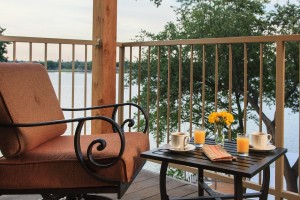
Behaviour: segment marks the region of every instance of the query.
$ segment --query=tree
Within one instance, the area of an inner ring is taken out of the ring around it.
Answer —
[[[157,7],[161,5],[162,0],[149,0],[151,1],[155,2],[154,3]]]
[[[7,54],[7,50],[6,47],[7,49],[7,44],[10,44],[6,42],[1,42],[0,40],[0,62],[7,62],[7,57],[4,55]],[[0,27],[0,35],[1,37],[2,33],[6,30]]]
[[[141,32],[140,38],[152,40],[165,40],[245,36],[252,36],[268,34],[299,34],[300,22],[300,7],[289,2],[283,6],[275,5],[275,11],[267,11],[264,4],[270,1],[256,1],[246,0],[242,1],[226,0],[177,0],[182,5],[175,9],[177,16],[177,23],[169,22],[165,27],[163,31],[157,34],[153,34],[146,31]],[[259,77],[259,45],[247,45],[248,59],[248,81],[248,105],[247,116],[257,120],[255,115],[249,115],[251,111],[259,112],[259,78],[263,79],[264,89],[263,102],[268,105],[274,104],[275,98],[276,70],[274,69],[276,56],[274,46],[268,44],[264,44],[264,56],[269,59],[264,59],[264,77]],[[244,111],[242,105],[244,101],[243,64],[243,45],[232,45],[233,55],[233,85],[232,92],[234,112],[235,122],[232,127],[234,134],[243,131],[243,119]],[[286,77],[285,106],[298,113],[299,106],[299,79],[299,43],[286,43]],[[201,104],[202,56],[202,46],[194,46],[194,52],[195,56],[194,61],[194,72],[193,117],[195,125],[203,117],[201,111]],[[177,130],[178,87],[178,64],[179,46],[171,47],[172,57],[172,71],[170,104],[171,109],[170,118],[170,130]],[[219,78],[223,83],[219,83],[219,109],[228,109],[228,103],[226,99],[228,95],[228,46],[219,44]],[[206,54],[206,102],[205,113],[210,113],[213,109],[215,80],[214,79],[214,47],[206,44],[205,48]],[[159,124],[156,124],[156,116],[149,116],[154,123],[150,123],[150,127],[154,132],[159,129],[160,142],[164,139],[164,133],[167,128],[166,110],[167,106],[167,78],[161,78],[160,83],[161,89],[160,93]],[[182,122],[189,122],[189,70],[183,70],[182,79]],[[295,164],[291,167],[285,155],[285,176],[288,190],[298,193],[297,182],[299,157]],[[156,85],[157,81],[157,48],[151,48],[151,92],[150,96],[155,96],[157,91]],[[275,138],[275,111],[272,120],[264,112],[262,119],[269,133]],[[190,47],[182,46],[182,69],[189,69],[190,61],[189,55]],[[147,74],[146,69],[142,69],[141,78],[142,91],[140,99],[147,99]],[[167,66],[167,48],[162,46],[159,50],[161,54],[160,60],[161,66]],[[152,97],[150,104],[150,113],[156,113],[156,99]],[[167,69],[160,68],[161,77],[167,77]],[[147,60],[142,60],[141,65],[147,65]],[[136,71],[134,77],[138,76]]]
[[[285,107],[291,108],[293,112],[299,112],[299,93],[296,91],[299,91],[299,43],[294,42],[286,43],[286,69],[285,92]],[[274,5],[276,10],[268,13],[267,17],[267,21],[269,21],[270,25],[267,30],[269,34],[300,34],[300,5],[291,4],[288,0],[287,4],[282,6],[278,4]],[[299,192],[299,187],[297,179],[299,178],[298,169],[299,157],[292,166],[285,155],[284,157],[284,174],[287,184],[287,190],[295,192]],[[272,124],[272,127],[275,128],[275,112],[274,115],[274,119],[270,120],[266,119],[266,123]]]

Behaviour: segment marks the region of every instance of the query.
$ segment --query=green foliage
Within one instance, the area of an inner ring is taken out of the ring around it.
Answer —
[[[152,2],[153,1],[154,3],[157,7],[161,5],[162,0],[153,0],[149,0]]]
[[[286,54],[285,58],[286,60],[286,70],[285,93],[286,91],[285,100],[285,106],[292,109],[293,112],[299,112],[299,93],[297,92],[299,89],[299,42],[289,42],[285,44]],[[276,10],[268,13],[267,17],[267,21],[269,21],[271,25],[269,26],[268,31],[269,34],[300,34],[300,4],[293,4],[288,1],[286,5],[282,5],[276,4],[275,6]]]
[[[267,21],[269,21],[271,25],[269,28],[268,33],[271,34],[299,34],[300,32],[300,6],[296,4],[293,4],[288,1],[286,5],[282,5],[276,4],[275,7],[276,10],[272,11],[269,12],[267,16]]]
[[[179,0],[181,6],[174,9],[177,15],[177,23],[169,22],[165,25],[164,30],[156,34],[142,30],[137,39],[138,41],[149,40],[169,40],[247,36],[256,36],[270,34],[299,33],[299,5],[287,4],[283,6],[275,5],[275,11],[266,11],[265,6],[267,1],[256,1],[246,0],[242,1],[226,0]],[[139,78],[141,89],[139,99],[145,108],[149,95],[150,131],[155,137],[158,130],[160,142],[164,140],[168,128],[173,131],[178,129],[178,120],[179,116],[178,109],[179,103],[181,103],[181,123],[189,123],[190,113],[190,85],[191,45],[182,45],[184,46],[154,47],[150,48],[150,80],[148,80],[148,61],[147,62],[148,48],[143,50],[143,55],[140,63],[133,63],[133,82],[137,83]],[[232,127],[233,135],[243,131],[244,75],[244,44],[232,44],[233,79],[232,94],[228,94],[229,88],[229,45],[218,45],[219,62],[218,81],[218,109],[228,110],[228,96],[232,96],[233,103],[232,107],[235,120]],[[193,99],[192,114],[193,124],[199,126],[204,117],[206,123],[208,114],[214,110],[215,88],[215,45],[193,45]],[[260,44],[247,44],[248,62],[248,97],[247,118],[258,120],[251,110],[258,111],[259,103],[259,87],[260,79],[263,79],[263,101],[269,105],[274,104],[276,79],[275,66],[275,45],[263,44],[263,77],[259,77],[260,55]],[[298,94],[299,72],[299,43],[286,43],[286,106],[292,108],[295,112],[299,107]],[[204,61],[206,66],[205,99],[205,108],[202,108],[202,87],[203,49],[205,49],[206,56]],[[182,96],[179,101],[179,59],[180,53],[182,66]],[[170,86],[170,94],[168,98],[168,51],[171,51]],[[167,118],[167,106],[170,106],[170,118]],[[209,129],[213,130],[211,124],[205,124]],[[202,116],[202,109],[205,109],[205,116]],[[150,94],[147,86],[150,81]],[[159,100],[155,97],[159,93]],[[137,101],[138,97],[133,100]]]
[[[7,49],[7,44],[10,44],[7,42],[1,42],[0,40],[0,62],[7,62],[7,57],[4,55],[7,54],[7,50],[6,47]],[[0,37],[6,29],[0,27]]]
[[[167,176],[169,176],[180,180],[184,180],[187,181],[185,178],[185,171],[178,169],[170,167],[169,167],[167,171]]]

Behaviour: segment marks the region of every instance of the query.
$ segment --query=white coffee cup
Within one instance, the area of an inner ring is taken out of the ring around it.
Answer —
[[[185,146],[187,145],[190,140],[190,137],[184,133],[182,132],[175,132],[171,133],[171,143],[172,147],[177,149],[184,150]]]
[[[258,149],[265,149],[270,142],[272,138],[272,135],[261,132],[253,132],[255,133],[251,133],[251,143],[253,147],[253,148]]]

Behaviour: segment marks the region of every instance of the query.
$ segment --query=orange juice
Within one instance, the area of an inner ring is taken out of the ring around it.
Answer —
[[[244,156],[248,155],[249,149],[249,138],[246,136],[238,136],[237,139],[237,153],[240,155],[244,155]]]
[[[201,147],[202,147],[205,142],[205,135],[206,131],[202,129],[195,129],[194,132],[194,142],[196,146]]]

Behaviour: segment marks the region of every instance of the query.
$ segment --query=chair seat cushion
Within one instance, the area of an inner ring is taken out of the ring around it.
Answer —
[[[76,157],[74,149],[74,136],[59,136],[21,155],[21,156],[9,159],[3,158],[0,159],[0,188],[5,189],[62,188],[99,187],[110,184],[101,182],[90,176],[81,166]],[[142,152],[149,150],[149,140],[146,134],[138,132],[125,133],[125,150],[123,156],[113,167],[98,169],[96,171],[100,177],[108,178],[124,182],[128,182],[132,180],[136,169],[143,165],[145,160],[138,155]],[[110,134],[92,135],[81,136],[81,150],[86,157],[86,150],[91,141],[98,138],[106,139],[107,147],[102,151],[93,150],[93,156],[96,161],[102,161],[112,159],[118,155],[120,148],[120,142],[119,135],[115,133],[108,133]]]

